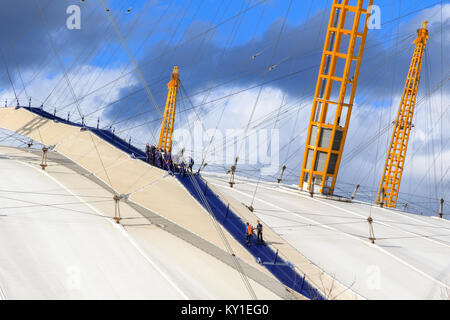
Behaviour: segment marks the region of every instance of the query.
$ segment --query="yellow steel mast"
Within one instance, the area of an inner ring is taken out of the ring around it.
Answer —
[[[417,30],[417,38],[414,42],[416,46],[413,55],[402,96],[389,148],[377,197],[377,203],[390,207],[395,207],[397,202],[399,189],[404,166],[409,137],[411,129],[420,76],[423,57],[426,44],[428,38],[427,21],[424,21],[420,29]]]
[[[357,0],[357,5],[349,5],[349,0],[333,0],[320,68],[316,86],[312,110],[308,129],[299,187],[314,192],[316,189],[325,194],[333,194],[352,109],[367,32],[367,23],[370,13],[368,9],[372,6],[373,0],[368,1],[367,8],[363,8],[364,0]]]
[[[164,112],[159,139],[158,148],[162,150],[167,153],[170,153],[172,149],[172,136],[174,128],[175,115],[176,107],[177,96],[179,85],[179,75],[178,68],[179,67],[175,66],[172,74],[170,82],[168,84],[168,89],[169,89]]]

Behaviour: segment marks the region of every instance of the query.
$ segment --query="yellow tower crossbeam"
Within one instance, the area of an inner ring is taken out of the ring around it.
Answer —
[[[179,85],[179,70],[177,66],[175,66],[172,74],[170,82],[168,84],[168,94],[165,107],[161,128],[158,146],[159,150],[160,149],[167,153],[170,153],[172,149],[172,136],[174,129],[175,116],[176,108],[177,96]]]
[[[421,70],[422,62],[426,44],[428,38],[427,21],[424,21],[420,29],[417,30],[417,38],[414,42],[416,46],[413,55],[407,77],[402,96],[386,160],[380,185],[377,196],[377,203],[381,204],[387,207],[395,207],[397,202],[399,189],[403,170],[405,164],[405,160],[412,123]]]
[[[320,68],[316,86],[312,110],[308,129],[299,187],[305,190],[327,194],[333,193],[349,124],[368,27],[367,22],[370,15],[369,9],[372,5],[373,0],[357,0],[357,5],[349,5],[349,0],[333,0]],[[367,2],[367,8],[363,8],[363,2]],[[310,190],[312,184],[316,190]]]

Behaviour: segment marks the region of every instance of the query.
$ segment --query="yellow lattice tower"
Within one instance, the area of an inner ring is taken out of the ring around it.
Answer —
[[[163,149],[163,152],[170,153],[172,148],[172,136],[174,128],[175,117],[177,96],[179,85],[179,77],[178,68],[179,67],[175,66],[172,74],[170,82],[168,84],[168,94],[165,107],[161,128],[158,146],[159,149]]]
[[[390,207],[395,207],[397,202],[399,189],[404,166],[409,137],[411,129],[420,76],[423,57],[426,44],[428,38],[427,21],[424,21],[420,29],[417,30],[417,38],[414,42],[416,46],[413,55],[402,96],[387,156],[380,185],[377,196],[377,203]]]
[[[367,22],[370,15],[368,11],[374,1],[368,0],[367,8],[363,8],[364,0],[357,0],[355,5],[349,5],[349,0],[333,0],[322,58],[318,76],[308,131],[299,185],[300,188],[314,192],[319,191],[325,194],[333,194],[352,109],[367,32]],[[310,190],[313,184],[315,190]]]

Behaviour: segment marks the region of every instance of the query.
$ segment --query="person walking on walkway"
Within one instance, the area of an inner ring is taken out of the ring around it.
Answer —
[[[150,149],[151,159],[151,163],[154,167],[155,163],[156,151],[156,146],[154,145],[152,145]]]
[[[184,160],[182,160],[179,165],[179,167],[180,173],[183,178],[185,177],[185,165]]]
[[[263,237],[263,226],[259,220],[257,220],[257,243],[263,244],[262,243],[264,242]]]
[[[146,162],[149,163],[150,163],[150,160],[151,152],[149,143],[147,143],[145,148],[146,158]]]
[[[246,244],[249,245],[250,245],[251,238],[252,232],[253,234],[252,225],[250,225],[247,221],[246,224]]]
[[[193,174],[193,170],[194,160],[192,157],[189,157],[188,169],[191,174]]]
[[[155,159],[156,157],[155,165],[160,168],[162,167],[162,156],[159,150],[156,150]]]

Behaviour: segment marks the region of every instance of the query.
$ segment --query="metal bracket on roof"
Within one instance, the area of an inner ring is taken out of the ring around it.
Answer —
[[[115,198],[117,197],[118,200],[128,201],[128,199],[130,195],[130,193],[126,194],[115,194],[114,197]]]

